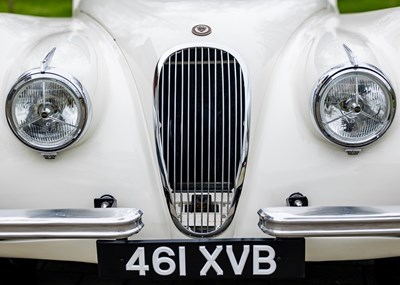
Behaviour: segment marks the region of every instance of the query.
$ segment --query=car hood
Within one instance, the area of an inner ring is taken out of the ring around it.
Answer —
[[[236,0],[202,1],[122,0],[118,1],[102,0],[83,0],[77,10],[77,14],[86,15],[98,22],[115,41],[121,50],[131,70],[140,99],[149,130],[153,129],[152,115],[153,101],[153,85],[148,83],[154,81],[154,75],[158,61],[172,49],[183,46],[200,45],[209,45],[216,46],[233,53],[244,62],[250,81],[251,89],[256,89],[264,83],[269,69],[273,64],[279,53],[291,37],[301,26],[305,22],[320,11],[328,11],[335,9],[328,0],[306,0],[302,1],[294,0],[283,1],[277,0]],[[204,37],[193,35],[192,28],[198,24],[204,24],[211,27],[213,33]],[[257,107],[265,94],[264,92],[253,92],[252,104]],[[257,118],[257,108],[253,108],[252,114],[253,118]]]
[[[154,52],[156,56],[175,46],[183,43],[204,42],[210,42],[223,43],[239,50],[241,46],[249,46],[250,42],[253,52],[265,53],[267,58],[272,57],[302,23],[317,12],[331,5],[327,0],[306,0],[302,1],[294,0],[283,1],[277,0],[252,0],[186,1],[140,0],[136,1],[126,0],[115,1],[105,0],[83,0],[77,11],[87,14],[101,24],[127,54],[133,57],[137,54],[141,54],[144,49],[147,53]],[[206,24],[212,28],[212,34],[207,37],[197,37],[191,33],[192,27],[198,24]]]

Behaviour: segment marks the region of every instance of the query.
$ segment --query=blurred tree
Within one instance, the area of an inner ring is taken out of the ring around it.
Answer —
[[[9,13],[13,13],[14,11],[14,0],[8,0],[8,11]]]

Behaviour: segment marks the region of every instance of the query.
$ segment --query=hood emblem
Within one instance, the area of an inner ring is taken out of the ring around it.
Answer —
[[[201,36],[206,36],[210,34],[211,32],[212,31],[210,26],[202,24],[198,24],[200,25],[197,25],[192,28],[192,32],[194,35]]]

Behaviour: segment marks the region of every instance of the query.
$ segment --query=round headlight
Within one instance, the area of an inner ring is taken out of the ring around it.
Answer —
[[[89,116],[89,99],[79,81],[67,75],[51,70],[44,72],[36,69],[28,72],[21,76],[12,88],[7,97],[6,106],[6,113],[8,122],[10,127],[14,133],[23,143],[36,150],[46,153],[59,151],[69,146],[78,140],[81,136],[87,125]]]
[[[327,74],[321,77],[312,97],[312,106],[313,116],[320,131],[327,139],[334,143],[347,148],[356,148],[365,146],[373,142],[382,136],[389,127],[394,117],[396,104],[395,94],[389,82],[383,74],[375,67],[368,65],[357,65],[333,69]]]

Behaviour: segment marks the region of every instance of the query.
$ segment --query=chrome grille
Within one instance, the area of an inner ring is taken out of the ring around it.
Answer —
[[[158,67],[155,92],[155,102],[156,134],[159,158],[165,190],[175,224],[185,233],[196,236],[205,236],[214,235],[222,231],[232,219],[243,181],[244,168],[247,151],[247,105],[246,86],[241,65],[233,55],[223,50],[209,47],[185,48],[174,52],[161,61]]]

